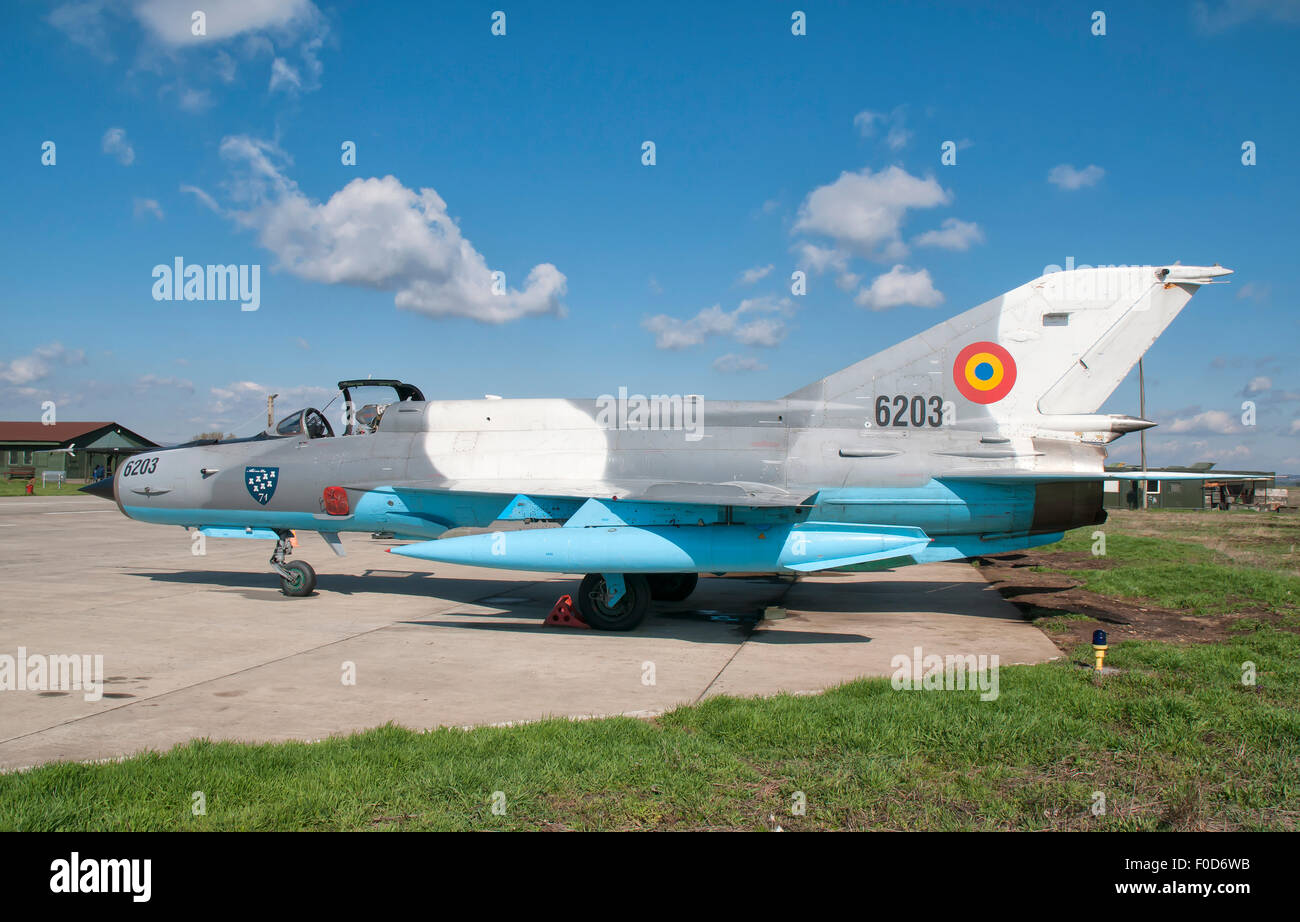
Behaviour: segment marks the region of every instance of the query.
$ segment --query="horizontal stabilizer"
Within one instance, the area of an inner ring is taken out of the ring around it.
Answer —
[[[1103,481],[1108,480],[1127,481],[1150,480],[1173,481],[1244,480],[1263,479],[1254,475],[1152,470],[1144,471],[1065,472],[1061,473],[1008,469],[985,471],[961,471],[944,473],[937,479],[944,480],[981,481],[1005,483],[1009,482],[1034,483]]]

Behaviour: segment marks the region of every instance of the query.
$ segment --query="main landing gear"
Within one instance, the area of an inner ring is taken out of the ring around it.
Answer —
[[[694,573],[647,574],[650,587],[652,599],[656,601],[683,601],[692,594],[698,584],[698,574]]]
[[[281,576],[281,592],[288,596],[309,596],[316,588],[317,578],[314,569],[305,561],[287,561],[288,556],[292,553],[292,544],[289,532],[281,532],[270,560],[271,567]]]
[[[582,581],[577,596],[579,612],[584,621],[595,629],[615,631],[627,631],[636,628],[646,616],[650,601],[681,601],[693,592],[698,581],[698,573],[669,573],[665,574],[588,574]]]

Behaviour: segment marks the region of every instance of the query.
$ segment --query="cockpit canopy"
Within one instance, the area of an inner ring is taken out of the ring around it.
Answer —
[[[425,400],[419,387],[393,379],[356,379],[337,382],[344,400],[341,418],[341,434],[346,436],[373,433],[379,428],[385,411],[392,403]],[[322,410],[312,407],[299,410],[287,416],[259,437],[305,437],[313,439],[334,437],[335,431]],[[354,400],[353,390],[385,387],[393,392],[395,399],[384,402],[365,403],[358,408]]]
[[[306,435],[310,438],[324,438],[331,437],[335,434],[328,420],[321,411],[315,408],[305,408],[287,416],[275,426],[275,435],[283,437]]]

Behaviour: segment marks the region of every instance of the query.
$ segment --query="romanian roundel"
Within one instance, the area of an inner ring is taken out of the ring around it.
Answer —
[[[956,359],[953,369],[953,378],[959,392],[970,401],[981,404],[989,404],[999,401],[1009,393],[1016,380],[1016,363],[1006,349],[995,343],[984,341],[970,344],[961,350]]]

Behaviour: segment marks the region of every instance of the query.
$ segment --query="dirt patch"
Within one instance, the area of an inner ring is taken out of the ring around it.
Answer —
[[[977,559],[981,574],[1029,619],[1038,622],[1057,647],[1068,654],[1081,643],[1089,643],[1094,629],[1106,630],[1110,644],[1125,640],[1155,640],[1179,643],[1221,642],[1241,636],[1240,630],[1233,630],[1233,625],[1246,618],[1273,623],[1279,620],[1278,613],[1262,609],[1236,612],[1230,615],[1198,616],[1133,600],[1111,598],[1083,589],[1079,581],[1057,570],[1109,569],[1117,563],[1082,552],[1029,551]],[[1083,615],[1087,620],[1056,618],[1065,615]]]

